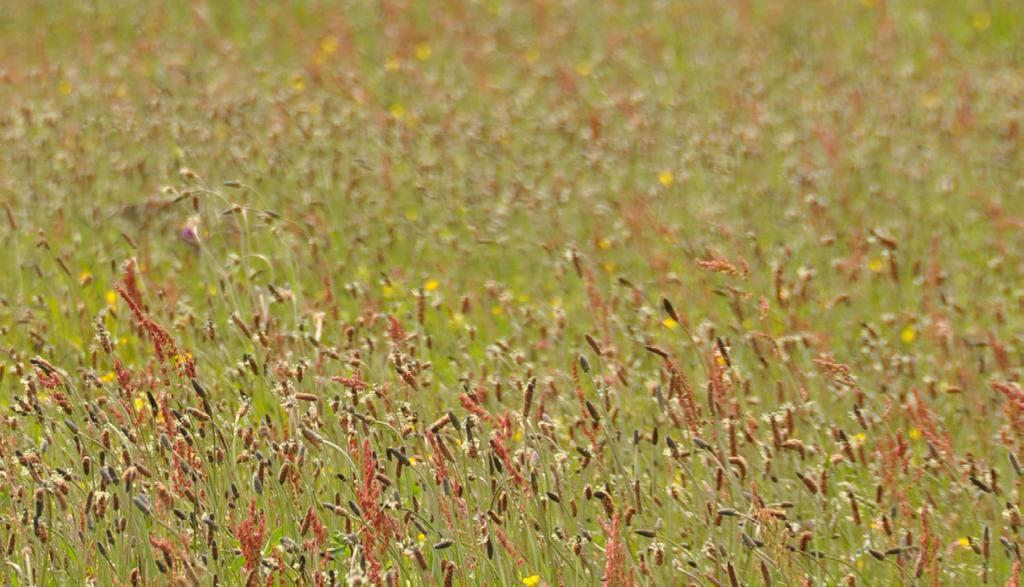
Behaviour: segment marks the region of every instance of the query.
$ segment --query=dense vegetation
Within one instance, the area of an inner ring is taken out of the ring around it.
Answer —
[[[1024,9],[1018,1],[692,0],[687,2],[383,0],[371,2],[8,2],[0,10],[0,514],[3,583],[15,585],[829,585],[1018,585],[1024,445],[1024,155]]]

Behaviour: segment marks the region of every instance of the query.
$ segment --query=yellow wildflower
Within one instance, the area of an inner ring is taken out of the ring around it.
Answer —
[[[415,49],[415,55],[418,60],[423,61],[427,61],[431,57],[432,53],[432,49],[429,44],[424,42],[417,45]]]
[[[320,45],[321,51],[325,54],[330,54],[336,51],[339,45],[337,37],[332,36],[330,37],[326,37],[322,39]]]
[[[906,326],[902,331],[900,337],[904,343],[909,344],[913,343],[916,339],[916,330],[911,326]]]
[[[991,15],[987,12],[982,11],[974,14],[972,18],[972,25],[975,30],[980,31],[986,30],[991,26],[992,20]]]
[[[862,432],[852,435],[853,442],[851,443],[855,448],[863,445],[867,437],[865,433]]]
[[[454,313],[452,317],[449,321],[449,326],[453,328],[458,329],[465,325],[465,316],[461,313]]]

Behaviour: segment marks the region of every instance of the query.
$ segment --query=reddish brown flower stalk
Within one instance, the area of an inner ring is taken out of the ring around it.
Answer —
[[[500,525],[493,525],[493,530],[499,542],[511,558],[515,561],[517,565],[523,565],[526,561],[517,551]]]
[[[156,502],[157,510],[161,512],[168,512],[172,510],[174,506],[174,498],[164,484],[160,483],[156,483],[154,489],[156,496]]]
[[[440,485],[449,475],[449,473],[446,460],[444,456],[443,449],[440,445],[439,441],[434,433],[429,432],[425,435],[432,449],[431,458],[435,468],[435,481]]]
[[[513,434],[514,427],[512,423],[511,416],[507,409],[506,409],[505,413],[498,417],[498,432],[503,440],[511,438]]]
[[[1005,415],[1013,431],[1020,435],[1024,434],[1024,393],[1019,384],[1007,382],[990,381],[990,385],[992,389],[1001,393],[1005,396],[1007,401],[1003,409]]]
[[[36,376],[40,384],[47,389],[53,389],[59,386],[61,382],[59,375],[55,372],[48,372],[38,368],[36,370]]]
[[[881,480],[887,491],[893,498],[902,501],[906,498],[901,488],[900,477],[906,473],[910,462],[908,453],[909,445],[900,430],[896,434],[885,436],[878,443],[877,453],[880,458],[882,465],[880,469]]]
[[[987,339],[989,347],[992,351],[1000,371],[1005,372],[1009,371],[1011,367],[1011,360],[1005,345],[998,340],[992,332],[987,332]]]
[[[907,408],[913,422],[920,430],[922,435],[938,450],[947,458],[953,456],[953,444],[949,433],[943,430],[936,417],[928,410],[927,405],[915,388],[912,392],[914,400]]]
[[[466,410],[472,413],[486,422],[493,425],[495,420],[492,415],[478,404],[470,395],[464,393],[459,396],[460,402]]]
[[[669,374],[669,396],[678,398],[683,410],[687,425],[693,435],[699,435],[701,426],[701,410],[692,389],[684,376],[669,358],[663,357],[664,365]]]
[[[708,360],[709,364],[709,382],[711,386],[712,393],[712,397],[717,407],[721,406],[727,397],[731,388],[731,382],[727,375],[726,369],[727,365],[725,356],[718,348],[714,348],[709,354]]]
[[[365,553],[370,567],[370,581],[375,584],[379,580],[381,567],[379,560],[380,554],[386,550],[396,530],[394,521],[384,511],[379,504],[380,488],[377,476],[377,465],[368,440],[364,440],[361,455],[361,460],[363,471],[363,478],[362,483],[357,493],[357,500],[364,519],[369,526],[363,531],[361,536]]]
[[[1015,560],[1013,563],[1010,574],[1010,576],[1005,584],[1005,587],[1020,587],[1020,582],[1019,582],[1021,570],[1021,563],[1019,560]]]
[[[264,539],[266,532],[266,517],[262,511],[257,512],[254,498],[249,503],[248,515],[234,530],[235,537],[239,540],[241,550],[245,559],[245,568],[247,573],[251,573],[259,567]]]
[[[448,530],[454,530],[454,517],[450,508],[447,500],[440,500],[439,504],[438,504],[441,511],[442,516],[444,519]]]
[[[168,567],[172,567],[175,557],[174,551],[169,540],[162,540],[151,534],[149,537],[149,541],[152,546],[161,553],[165,562],[167,563]]]
[[[182,353],[171,335],[161,326],[148,316],[127,288],[121,284],[115,284],[114,289],[118,292],[129,307],[142,329],[149,336],[158,359],[162,363],[172,365],[184,376],[195,378],[196,374],[194,360],[188,353]]]
[[[302,525],[303,529],[307,529],[312,532],[313,536],[312,543],[318,546],[324,544],[328,538],[326,530],[316,513],[314,508],[311,505],[308,509]],[[303,536],[306,533],[302,532]]]
[[[715,272],[731,275],[745,280],[749,272],[749,267],[745,259],[739,258],[739,267],[736,266],[723,256],[716,256],[705,260],[698,260],[697,265],[703,269]]]
[[[620,514],[616,512],[609,523],[602,521],[602,526],[607,534],[607,542],[605,548],[605,572],[602,581],[603,587],[631,587],[634,583],[632,572],[627,566],[627,553],[621,536],[620,521]]]
[[[493,435],[490,440],[490,444],[492,449],[502,462],[509,474],[513,477],[513,481],[521,488],[529,494],[529,484],[516,468],[499,435]]]
[[[1005,395],[1008,400],[1019,409],[1024,410],[1024,392],[1018,383],[991,381],[990,386],[995,390]]]
[[[132,383],[133,373],[129,368],[124,367],[120,360],[116,359],[114,361],[114,370],[119,386],[124,390],[130,393],[135,389]]]
[[[819,368],[822,374],[833,381],[850,389],[855,395],[858,402],[863,402],[864,393],[859,384],[853,375],[852,370],[849,366],[838,362],[830,355],[823,353],[813,361]]]
[[[153,321],[143,310],[130,292],[121,284],[115,284],[114,289],[119,293],[130,309],[143,329],[150,337],[154,345],[154,349],[158,358],[162,361],[177,354],[177,347],[169,333]]]
[[[130,299],[134,305],[141,308],[143,305],[141,293],[138,286],[137,273],[136,265],[134,259],[130,259],[123,264],[124,276],[123,280],[125,292],[122,295]]]
[[[419,391],[419,384],[414,375],[409,371],[398,366],[397,370],[400,376],[405,383],[414,391]]]
[[[359,391],[367,389],[369,385],[358,377],[347,378],[339,376],[333,376],[330,380],[341,384],[351,390]]]
[[[163,425],[164,431],[170,439],[176,435],[177,419],[169,408],[167,393],[161,392],[158,397],[159,413],[163,415],[164,420]]]
[[[389,322],[388,335],[392,342],[396,347],[402,345],[404,342],[406,334],[399,321],[394,316],[390,315],[387,317]]]
[[[933,582],[938,580],[937,556],[939,545],[939,538],[933,534],[926,511],[921,514],[922,533],[919,542],[919,552],[915,567],[914,574],[916,578],[920,578],[926,569],[927,571],[930,567],[933,574]]]

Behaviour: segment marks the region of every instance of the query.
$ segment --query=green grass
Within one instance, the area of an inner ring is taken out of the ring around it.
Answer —
[[[623,2],[449,0],[441,2],[270,3],[15,2],[0,8],[0,276],[0,546],[4,584],[391,584],[536,585],[761,585],[1012,584],[1018,571],[1020,480],[1010,457],[1023,459],[1024,257],[1024,10],[1013,0],[946,2],[880,0]],[[115,290],[136,274],[139,314]],[[174,349],[158,348],[162,329]]]

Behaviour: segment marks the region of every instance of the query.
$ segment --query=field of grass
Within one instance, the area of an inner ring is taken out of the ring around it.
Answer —
[[[0,6],[0,570],[4,585],[417,585],[576,586],[1018,585],[1021,563],[1024,436],[1024,8],[1018,0],[687,0],[683,1],[469,0],[349,2],[14,2]]]

